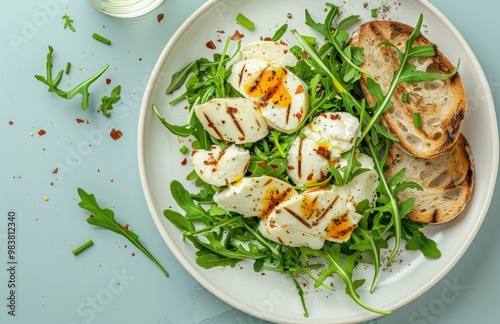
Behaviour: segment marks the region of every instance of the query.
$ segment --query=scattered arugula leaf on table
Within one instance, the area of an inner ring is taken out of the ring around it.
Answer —
[[[89,224],[105,228],[123,236],[126,238],[140,250],[162,271],[165,276],[169,276],[168,272],[163,267],[143,245],[139,241],[139,236],[135,233],[127,229],[129,228],[121,225],[115,220],[113,211],[105,208],[101,208],[97,202],[95,196],[92,194],[88,194],[83,188],[78,188],[78,193],[81,200],[78,205],[82,208],[89,211],[93,214],[86,219]]]
[[[64,29],[69,28],[71,31],[76,32],[76,30],[72,24],[73,22],[67,14],[65,14],[62,16],[62,20],[63,18],[65,22],[64,25]]]
[[[117,103],[120,98],[121,85],[117,85],[111,92],[109,97],[104,95],[101,99],[101,104],[98,109],[103,112],[103,115],[107,116],[105,117],[109,117],[111,116],[111,112],[109,111],[113,109],[113,104]]]
[[[88,109],[90,105],[89,98],[89,89],[92,84],[108,69],[109,65],[107,64],[95,74],[82,82],[72,89],[65,91],[58,87],[63,75],[64,69],[61,69],[54,79],[52,72],[52,62],[54,50],[52,46],[49,46],[49,51],[47,55],[46,66],[46,76],[37,75],[33,76],[39,81],[48,86],[48,91],[56,93],[59,97],[70,100],[77,95],[81,93],[81,108],[84,110]],[[107,106],[106,109],[109,109],[109,101],[115,100],[116,96],[119,92],[119,90],[111,94],[112,99],[103,99]]]

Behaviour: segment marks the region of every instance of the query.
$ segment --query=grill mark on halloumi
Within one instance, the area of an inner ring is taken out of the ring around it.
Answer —
[[[292,210],[288,207],[284,207],[284,208],[288,213],[294,217],[305,226],[310,229],[318,225],[319,222],[324,218],[325,218],[328,213],[333,207],[337,201],[338,199],[338,195],[324,210],[320,216],[316,218],[316,220],[311,223],[311,224],[299,214]]]
[[[242,86],[241,85],[242,80],[244,72],[246,68],[246,64],[243,64],[243,65],[239,73],[238,74],[238,87]]]
[[[228,106],[226,109],[226,113],[230,116],[233,122],[242,136],[245,137],[246,137],[246,135],[243,129],[240,124],[235,115],[238,111],[238,109],[237,108]]]
[[[299,143],[298,154],[297,160],[298,164],[297,163],[298,169],[297,173],[300,180],[302,177],[302,151],[303,141],[300,137],[299,139]]]
[[[264,205],[259,215],[262,221],[266,221],[268,216],[271,214],[274,209],[290,195],[290,192],[294,189],[290,188],[286,188],[286,190],[276,195],[269,191],[278,190],[275,188],[273,188],[267,191],[265,196],[262,200],[262,205]]]
[[[203,113],[203,115],[206,119],[208,123],[208,127],[212,128],[215,132],[219,138],[220,139],[224,138],[217,127],[215,125],[213,122],[206,113]]]

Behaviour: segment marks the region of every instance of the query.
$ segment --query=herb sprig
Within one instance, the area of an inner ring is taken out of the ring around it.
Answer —
[[[64,29],[69,28],[72,32],[76,32],[76,30],[73,25],[73,20],[66,14],[65,13],[62,17],[62,18],[64,21]]]
[[[59,97],[70,100],[79,94],[81,95],[81,108],[84,110],[88,109],[90,105],[89,96],[90,96],[89,89],[92,84],[103,75],[109,67],[108,63],[99,71],[89,78],[83,81],[73,88],[67,91],[63,90],[59,87],[65,69],[62,69],[53,77],[52,69],[53,63],[52,64],[54,50],[52,46],[48,46],[49,51],[46,57],[46,76],[37,75],[33,76],[39,81],[48,86],[48,91],[57,94]],[[108,118],[111,115],[107,112],[112,109],[112,104],[118,102],[119,96],[120,88],[116,87],[112,92],[109,98],[107,97],[102,99],[103,106],[100,108]]]
[[[165,276],[169,276],[168,272],[163,267],[143,245],[139,241],[139,236],[135,233],[129,230],[128,227],[125,227],[118,223],[114,217],[114,213],[111,209],[101,208],[98,204],[94,195],[87,193],[83,188],[78,188],[78,193],[81,200],[78,205],[82,208],[89,211],[93,214],[86,219],[89,224],[105,228],[125,237],[149,258],[162,272]]]

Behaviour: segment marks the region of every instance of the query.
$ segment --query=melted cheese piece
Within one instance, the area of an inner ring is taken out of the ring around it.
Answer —
[[[236,212],[246,217],[251,217],[256,216],[264,220],[269,216],[280,203],[297,194],[297,191],[289,184],[276,178],[267,176],[261,176],[259,177],[243,178],[239,181],[230,185],[222,191],[214,194],[214,200],[220,207],[230,211]]]
[[[307,86],[294,74],[282,66],[271,63],[261,59],[252,58],[237,62],[233,65],[231,74],[228,78],[228,82],[245,97],[258,103],[263,117],[271,127],[285,133],[293,133],[306,116],[309,106],[309,96],[307,90]]]
[[[324,244],[325,240],[342,243],[347,241],[362,216],[355,211],[354,205],[341,197],[331,190],[317,190],[302,193],[294,196],[278,205],[276,209],[270,214],[266,220],[260,223],[259,229],[263,235],[267,238],[283,245],[296,247],[303,246],[309,247],[315,249],[320,249]]]
[[[210,151],[200,149],[191,151],[190,155],[193,168],[200,178],[206,183],[220,187],[225,186],[242,178],[248,168],[250,161],[250,155],[248,150],[240,148],[235,145],[230,145],[223,150],[219,146],[213,145]]]
[[[218,139],[239,144],[255,142],[267,136],[269,132],[268,126],[261,114],[259,108],[253,101],[242,98],[223,98],[221,99],[213,99],[203,104],[195,106],[195,113],[205,130],[212,136]]]

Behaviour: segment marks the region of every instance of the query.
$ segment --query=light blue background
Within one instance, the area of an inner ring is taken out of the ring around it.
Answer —
[[[168,0],[154,12],[136,20],[122,20],[109,17],[97,11],[86,1],[40,0],[27,2],[3,1],[0,18],[0,323],[263,323],[236,310],[211,295],[188,275],[165,246],[149,215],[140,185],[136,156],[137,120],[141,99],[150,73],[162,49],[177,27],[205,1],[199,0]],[[377,320],[381,324],[404,323],[493,323],[498,321],[500,274],[500,217],[500,197],[497,190],[487,217],[474,242],[456,267],[437,285],[415,301],[386,318]],[[454,24],[472,47],[486,74],[496,103],[500,105],[500,44],[498,40],[500,2],[492,0],[466,1],[431,0]],[[65,76],[63,81],[75,85],[80,80],[93,74],[107,63],[111,65],[104,77],[112,79],[109,86],[101,79],[94,85],[95,93],[90,102],[96,107],[97,99],[118,84],[122,84],[122,98],[109,121],[92,108],[85,112],[78,108],[79,97],[68,102],[48,93],[45,87],[33,78],[34,74],[45,74],[45,59],[48,44],[55,48],[54,64],[57,70],[64,68],[68,60],[72,62],[70,77]],[[97,195],[98,201],[115,212],[117,219],[130,225],[146,246],[172,275],[167,279],[145,256],[122,237],[85,223],[87,213],[79,208],[76,190],[79,186]],[[15,317],[7,315],[7,214],[10,209],[17,211],[17,308]],[[70,251],[90,238],[95,242],[94,246],[76,257]],[[61,17],[66,13],[73,19],[76,33],[64,29]],[[95,31],[113,40],[110,47],[90,38]],[[122,130],[124,137],[114,142],[108,134],[111,127]],[[160,24],[155,17],[159,12],[166,15]],[[77,118],[88,120],[88,124],[75,122]],[[43,137],[37,134],[40,129],[47,131]],[[51,173],[58,166],[59,173]]]

